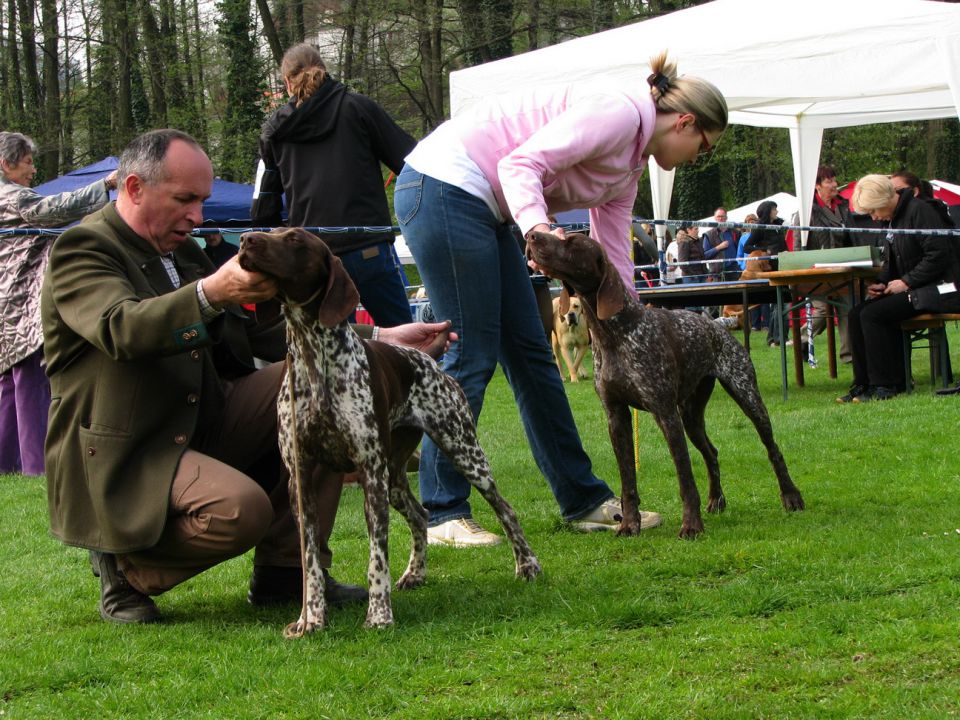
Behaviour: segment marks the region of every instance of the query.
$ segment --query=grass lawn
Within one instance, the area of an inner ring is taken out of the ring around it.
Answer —
[[[364,609],[333,610],[329,630],[299,641],[285,641],[280,634],[298,608],[256,610],[245,603],[250,558],[233,559],[158,598],[166,623],[147,627],[117,627],[98,619],[96,587],[83,551],[59,545],[48,535],[44,484],[40,479],[0,476],[0,718],[787,718],[800,717],[941,718],[960,714],[960,466],[957,454],[960,399],[931,396],[924,352],[915,354],[916,393],[884,403],[840,407],[832,400],[850,384],[849,367],[833,382],[825,369],[807,370],[807,386],[781,401],[777,350],[761,346],[752,352],[779,442],[808,508],[790,516],[781,509],[774,476],[752,427],[719,387],[708,411],[708,428],[720,452],[728,510],[705,518],[706,533],[693,543],[677,539],[680,511],[676,479],[664,442],[648,415],[640,416],[640,483],[642,507],[662,512],[665,525],[631,539],[573,533],[560,523],[555,503],[532,461],[506,382],[498,374],[489,390],[479,432],[500,487],[515,508],[546,573],[533,584],[516,581],[509,547],[468,550],[431,547],[428,583],[418,590],[393,595],[397,626],[383,632],[363,629]],[[344,581],[363,581],[367,549],[360,491],[347,489],[334,538],[335,574]],[[602,413],[590,382],[566,386],[586,446],[599,476],[620,487]],[[391,565],[395,579],[404,568],[410,534],[393,512]],[[475,516],[493,529],[494,515],[475,493]],[[694,468],[705,498],[704,469],[697,455]]]

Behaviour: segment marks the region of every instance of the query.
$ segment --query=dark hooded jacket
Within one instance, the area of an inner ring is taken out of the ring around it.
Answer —
[[[787,251],[787,246],[783,231],[770,228],[756,228],[752,232],[744,248],[745,255],[757,250],[762,250],[768,255],[772,256]],[[771,220],[772,210],[778,206],[772,201],[763,201],[757,209],[758,224],[767,225],[780,225],[784,223],[782,219]],[[777,269],[777,263],[774,259],[771,263],[772,268]]]
[[[885,263],[877,281],[887,283],[894,279],[900,279],[910,287],[910,300],[916,309],[927,312],[956,312],[960,307],[960,292],[941,293],[938,286],[944,283],[960,283],[960,240],[955,236],[932,234],[909,235],[892,233],[886,238]],[[899,192],[899,199],[890,223],[892,229],[946,229],[950,227],[949,219],[945,213],[922,199],[914,197],[910,188]]]
[[[404,158],[415,147],[416,141],[397,125],[377,103],[367,97],[350,91],[342,84],[328,77],[314,94],[297,107],[293,100],[275,112],[265,123],[260,140],[261,167],[258,174],[251,214],[254,224],[274,226],[281,225],[282,193],[286,198],[288,225],[306,227],[392,226],[393,221],[388,207],[381,168],[381,163],[397,174],[402,169]],[[374,233],[324,234],[324,239],[335,253],[339,254],[395,239],[392,232]]]

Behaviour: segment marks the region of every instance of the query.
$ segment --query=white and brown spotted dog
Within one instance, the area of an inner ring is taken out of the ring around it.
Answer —
[[[326,625],[324,581],[318,560],[314,527],[318,500],[310,481],[315,468],[334,473],[357,471],[365,496],[364,506],[370,542],[368,573],[369,599],[366,624],[374,628],[393,623],[388,552],[389,503],[405,517],[412,534],[412,548],[408,565],[396,588],[412,588],[424,583],[427,540],[427,513],[411,492],[405,474],[406,462],[425,431],[493,507],[514,549],[517,577],[532,579],[541,569],[523,534],[513,510],[498,492],[478,440],[469,406],[459,386],[428,356],[418,350],[361,339],[346,321],[360,299],[355,286],[342,265],[322,240],[298,227],[270,232],[247,232],[241,237],[240,264],[247,270],[260,272],[276,280],[287,324],[288,350],[292,358],[278,398],[279,440],[283,458],[291,472],[291,498],[297,497],[293,476],[299,468],[304,567],[304,603],[300,617],[285,630],[287,637],[298,637]],[[291,420],[296,422],[296,435],[291,433]]]
[[[566,309],[562,310],[563,300],[558,297],[553,299],[553,330],[551,334],[552,346],[557,367],[562,378],[565,374],[561,362],[561,357],[566,365],[571,383],[590,377],[582,366],[589,344],[589,331],[578,298],[574,297],[568,298]]]
[[[700,501],[683,432],[704,457],[709,477],[708,512],[722,512],[726,503],[720,482],[718,455],[705,430],[705,409],[717,379],[755,426],[778,480],[782,505],[788,510],[801,510],[805,506],[800,493],[792,481],[782,455],[774,439],[770,420],[757,386],[754,368],[744,348],[721,326],[697,313],[644,307],[626,288],[600,245],[585,235],[574,233],[562,238],[546,233],[534,233],[528,238],[527,253],[545,274],[561,281],[579,296],[591,327],[595,385],[607,415],[610,435],[622,482],[622,518],[619,534],[636,535],[640,529],[630,407],[651,412],[667,441],[678,476],[683,513],[680,537],[692,538],[703,531]]]

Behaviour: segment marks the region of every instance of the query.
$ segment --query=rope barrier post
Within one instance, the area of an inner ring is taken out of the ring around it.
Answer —
[[[640,464],[639,441],[639,412],[636,408],[632,408],[632,421],[634,440],[635,471],[639,472]]]

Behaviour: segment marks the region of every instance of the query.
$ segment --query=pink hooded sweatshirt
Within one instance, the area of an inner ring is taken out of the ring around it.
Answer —
[[[631,258],[630,223],[639,180],[648,160],[642,153],[653,131],[656,112],[652,97],[645,92],[635,97],[622,90],[559,86],[492,98],[473,110],[454,119],[468,156],[476,163],[490,183],[504,218],[513,218],[524,234],[537,224],[549,222],[547,215],[568,210],[589,208],[591,236],[599,242],[631,291],[634,287],[634,266]]]

